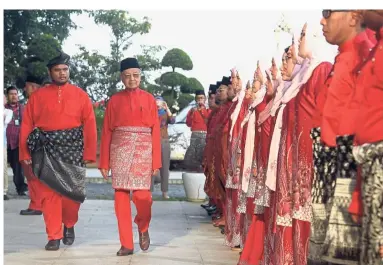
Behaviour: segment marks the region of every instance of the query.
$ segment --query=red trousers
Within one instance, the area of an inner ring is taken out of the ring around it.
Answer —
[[[243,250],[238,264],[254,265],[258,265],[262,259],[263,255],[264,244],[265,224],[264,219],[265,215],[263,214],[255,215],[254,213],[253,217]]]
[[[239,203],[239,195],[240,191],[237,189],[226,188],[225,193],[226,191],[226,199],[225,204],[226,208],[224,208],[225,218],[226,222],[225,231],[225,238],[226,244],[230,247],[235,247],[241,244],[241,223],[243,218],[241,213],[238,213],[237,210]]]
[[[277,229],[275,237],[275,250],[274,254],[275,264],[277,265],[281,264],[286,265],[295,265],[294,260],[293,253],[294,249],[293,242],[293,231],[292,227],[283,226],[277,225]]]
[[[46,232],[48,236],[48,240],[58,240],[63,238],[63,224],[68,228],[72,227],[77,223],[78,219],[78,212],[81,204],[59,194],[41,182],[36,180],[35,185],[40,195],[43,215],[46,227]]]
[[[310,222],[293,219],[293,245],[294,265],[306,265],[307,263],[307,259],[309,252],[309,248],[308,250],[309,244],[310,232],[311,224]]]
[[[132,222],[131,210],[130,195],[130,191],[124,190],[115,190],[115,211],[118,223],[119,233],[121,245],[129,249],[134,249],[133,239]],[[145,232],[149,229],[149,225],[151,220],[151,216],[152,196],[150,190],[134,190],[133,193],[132,200],[135,205],[137,210],[137,214],[134,221],[137,225],[138,229],[141,233]]]
[[[40,185],[41,185],[39,180],[33,173],[32,168],[29,164],[28,166],[23,163],[21,163],[23,170],[25,176],[26,176],[27,180],[30,199],[30,203],[28,209],[42,211],[41,199],[41,193],[39,190]]]
[[[38,178],[33,178],[31,179],[27,180],[29,193],[30,199],[30,203],[28,209],[42,211],[41,198],[41,193],[39,190],[39,186],[40,186],[38,182],[40,182]]]

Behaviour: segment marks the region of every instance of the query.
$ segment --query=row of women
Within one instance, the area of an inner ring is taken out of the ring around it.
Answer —
[[[382,40],[383,10],[356,11],[352,10],[323,10],[321,22],[325,39],[329,44],[338,46],[339,51],[333,63],[322,61],[320,51],[315,51],[310,26],[304,25],[298,43],[293,42],[284,51],[282,58],[272,59],[270,69],[263,72],[258,63],[252,84],[243,85],[237,71],[231,70],[231,77],[225,77],[215,85],[210,86],[210,95],[215,95],[218,106],[209,114],[207,135],[203,164],[206,177],[205,190],[210,199],[209,205],[204,206],[212,216],[214,226],[222,228],[227,246],[241,251],[239,265],[256,265],[353,264],[374,265],[383,264],[383,65]],[[279,60],[283,61],[279,70],[277,66]]]

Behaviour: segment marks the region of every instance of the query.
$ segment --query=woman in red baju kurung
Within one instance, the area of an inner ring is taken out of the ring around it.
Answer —
[[[233,250],[237,250],[241,244],[241,229],[242,215],[237,210],[239,204],[240,188],[240,180],[242,160],[241,147],[244,141],[244,136],[241,124],[247,111],[249,105],[250,99],[246,97],[247,91],[241,90],[240,92],[233,101],[235,105],[229,114],[230,118],[229,123],[230,132],[228,146],[229,144],[229,157],[228,172],[226,182],[226,216],[225,239],[225,244],[232,248]]]
[[[312,45],[316,41],[312,35],[306,33],[306,24],[302,31],[299,49],[299,55],[301,58],[308,59],[313,66],[318,65],[313,72],[307,83],[303,85],[295,99],[295,122],[296,126],[293,135],[292,159],[294,163],[292,185],[293,195],[293,224],[294,260],[294,264],[301,265],[307,264],[307,259],[312,215],[311,196],[311,190],[314,171],[313,158],[312,154],[313,146],[313,142],[309,133],[313,127],[313,120],[317,107],[317,97],[325,88],[325,82],[331,70],[332,64],[325,62],[318,64],[321,61],[317,56],[319,51],[314,51]],[[308,71],[307,75],[311,74]]]
[[[217,191],[217,199],[224,203],[226,196],[225,189],[229,156],[228,153],[229,121],[229,113],[233,106],[233,100],[235,95],[232,87],[230,86],[231,84],[230,78],[226,77],[223,77],[222,81],[217,94],[219,100],[222,104],[219,109],[217,113],[216,127],[213,133],[215,138],[214,141],[214,152],[215,184],[214,184]],[[226,213],[225,212],[225,205],[223,205],[224,218],[221,218],[217,223],[216,221],[215,226],[224,226]]]
[[[316,97],[324,87],[324,83],[331,69],[332,64],[325,62],[319,65],[314,71],[312,76],[308,82],[302,87],[296,98],[295,104],[296,112],[296,118],[295,120],[296,126],[293,137],[294,144],[292,151],[293,156],[292,159],[297,163],[293,170],[293,220],[294,248],[294,259],[297,265],[302,265],[307,264],[308,249],[312,214],[311,213],[311,187],[314,173],[313,170],[312,142],[310,134],[312,127],[312,120],[315,109]]]
[[[241,174],[240,203],[237,212],[244,215],[240,226],[241,242],[241,246],[243,247],[248,231],[252,219],[252,215],[248,213],[253,211],[253,198],[246,195],[252,190],[254,175],[253,171],[256,158],[255,148],[258,144],[256,141],[257,137],[256,126],[256,120],[257,116],[256,111],[256,107],[262,103],[267,90],[263,86],[261,89],[261,83],[256,75],[254,79],[250,97],[251,97],[251,104],[248,108],[246,116],[241,125],[244,134],[243,141],[244,142],[241,148],[242,157],[243,157]],[[260,71],[259,66],[256,73]]]
[[[265,215],[266,211],[268,212],[269,199],[268,192],[265,195],[265,176],[267,165],[268,155],[271,138],[271,109],[276,90],[281,80],[277,80],[277,69],[273,58],[272,63],[271,74],[273,78],[273,81],[270,80],[269,74],[267,74],[266,93],[263,103],[266,103],[262,110],[257,115],[257,133],[259,136],[259,146],[255,145],[257,156],[256,168],[252,170],[256,180],[256,184],[254,188],[254,197],[252,218],[242,253],[238,265],[258,265],[262,258],[264,245]]]
[[[285,75],[277,90],[271,110],[272,122],[272,132],[265,181],[265,192],[270,191],[269,206],[264,212],[265,222],[265,230],[263,260],[262,259],[263,264],[280,264],[276,257],[278,245],[277,244],[277,232],[276,228],[277,220],[277,196],[278,194],[276,189],[277,171],[277,165],[280,141],[282,143],[282,131],[281,120],[283,116],[283,110],[285,107],[283,100],[286,93],[291,86],[292,85],[291,78],[286,78],[286,69],[281,73]],[[297,76],[301,66],[297,64],[293,65],[293,71],[291,71],[291,64],[292,62],[291,55],[287,55],[289,51],[290,47],[285,49],[282,61],[286,64],[286,60],[289,60],[289,68],[290,76]]]

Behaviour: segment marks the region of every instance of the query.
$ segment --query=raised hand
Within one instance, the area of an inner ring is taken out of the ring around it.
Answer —
[[[239,73],[237,70],[237,77],[236,75],[237,79],[237,83],[238,81],[237,86],[237,91],[240,91],[242,88],[242,83],[241,79],[239,75]]]
[[[162,105],[163,103],[163,108],[166,110],[168,110],[168,106],[166,102],[164,100],[163,102]]]
[[[290,47],[288,52],[288,56],[292,58],[294,64],[296,64],[298,60],[298,57],[296,53],[296,49],[295,44],[294,37],[293,35],[292,41],[292,45]]]
[[[265,70],[266,77],[267,81],[271,81],[271,79],[269,73]]]
[[[274,79],[275,81],[278,73],[278,70],[274,57],[272,59],[272,65],[270,70],[272,77],[273,81]]]
[[[268,72],[269,71],[265,71],[266,77],[266,90],[268,95],[271,96],[274,92],[274,87],[270,76]]]
[[[251,88],[250,81],[249,79],[246,85],[246,88],[247,90]]]
[[[232,85],[237,93],[239,91],[242,89],[242,82],[239,75],[238,71],[234,68],[232,69],[231,70],[231,79]]]
[[[264,77],[261,70],[259,62],[259,61],[258,59],[256,72],[257,74],[257,78],[261,84],[262,86],[264,83]]]
[[[307,49],[306,38],[307,22],[306,22],[303,27],[301,33],[300,40],[299,38],[298,52],[298,56],[304,59],[310,57],[311,57],[311,55],[309,51]]]
[[[235,68],[233,68],[229,71],[231,71],[231,82],[234,87],[236,87],[237,83],[237,72]]]
[[[246,85],[246,92],[245,96],[247,99],[251,97],[252,90],[251,87],[252,89],[250,82],[250,81],[249,79]]]
[[[256,78],[253,79],[252,86],[252,91],[253,93],[257,92],[260,88],[261,86],[261,82],[258,77],[257,70],[255,73]]]

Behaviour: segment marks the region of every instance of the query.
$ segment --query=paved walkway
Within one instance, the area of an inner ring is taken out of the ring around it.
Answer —
[[[85,187],[86,189],[86,198],[90,200],[114,200],[114,190],[110,183],[86,183]],[[185,190],[183,185],[175,184],[169,184],[169,188],[168,193],[171,199],[169,200],[186,200]],[[28,198],[28,196],[18,196],[15,187],[12,183],[9,187],[8,196],[11,200],[20,199],[24,200]],[[152,193],[153,199],[156,200],[163,200],[162,195],[160,184],[156,184]],[[24,207],[28,207],[29,201],[26,201]]]
[[[87,179],[100,179],[102,182],[103,178],[100,172],[97,168],[87,168],[86,171],[86,175]],[[170,172],[169,179],[171,181],[182,180],[182,171],[171,170]],[[11,181],[12,181],[12,179],[13,173],[11,168],[9,166],[8,168],[8,176]],[[87,180],[90,181],[92,180]],[[182,182],[181,183],[182,185]]]
[[[95,168],[87,168],[86,171],[86,182],[89,183],[104,183],[106,182],[103,178],[99,170]],[[169,180],[169,184],[182,184],[182,171],[170,171]],[[13,183],[13,174],[12,170],[9,166],[8,171],[9,183]],[[159,177],[156,178],[159,179]]]
[[[46,238],[42,216],[20,216],[19,212],[27,204],[26,200],[12,200],[4,202],[4,264],[19,265],[91,265],[108,265],[119,264],[142,265],[194,265],[198,264],[215,265],[236,265],[239,257],[238,252],[233,252],[227,247],[223,245],[223,237],[218,230],[211,225],[207,216],[199,205],[186,202],[170,202],[156,201],[153,205],[153,215],[150,230],[152,244],[147,254],[141,251],[138,244],[137,229],[134,225],[135,239],[135,255],[126,257],[117,257],[116,253],[120,246],[118,238],[117,224],[114,212],[113,201],[101,200],[88,200],[81,206],[79,221],[76,227],[76,239],[75,244],[69,247],[62,245],[58,252],[48,252],[44,250]]]

